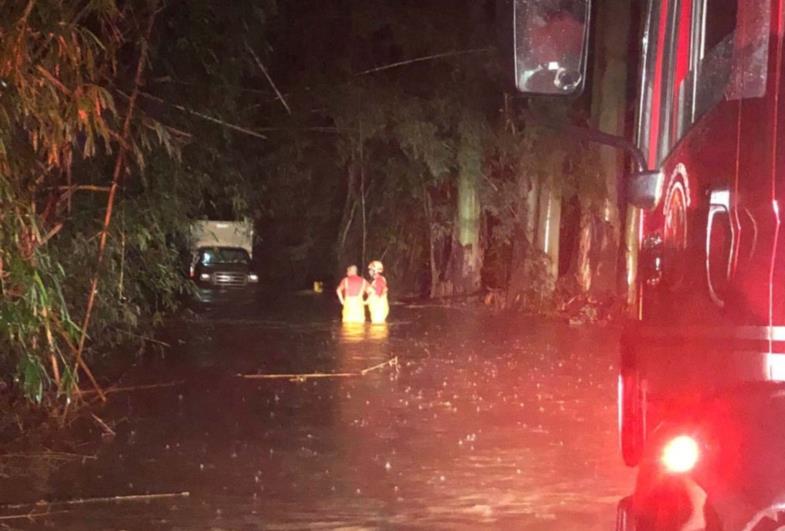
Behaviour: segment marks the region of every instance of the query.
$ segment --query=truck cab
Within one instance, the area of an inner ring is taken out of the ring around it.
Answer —
[[[243,289],[258,283],[258,277],[253,268],[252,252],[253,248],[253,231],[250,222],[224,221],[200,221],[193,224],[191,234],[191,261],[188,274],[200,289]]]
[[[254,283],[258,282],[258,277],[251,269],[252,263],[250,255],[245,249],[237,247],[200,247],[195,251],[192,277],[200,286],[226,288],[242,288]]]
[[[651,203],[643,213],[640,229],[635,319],[629,323],[623,338],[620,386],[623,455],[629,465],[637,464],[650,429],[673,413],[720,391],[750,382],[785,381],[785,345],[777,339],[785,331],[783,287],[785,259],[780,218],[785,162],[781,138],[785,115],[783,104],[781,3],[777,0],[652,0],[647,7],[638,101],[637,143],[648,161],[647,184]]]
[[[779,466],[785,443],[774,431],[766,437],[759,427],[785,425],[781,407],[785,377],[785,242],[780,212],[785,205],[785,2],[781,0],[647,0],[645,6],[639,66],[635,139],[628,146],[636,167],[623,179],[630,205],[638,211],[637,266],[626,272],[634,291],[631,317],[622,336],[619,387],[620,443],[626,464],[640,467],[636,492],[621,508],[618,529],[713,529],[710,514],[723,516],[721,529],[778,529],[782,527],[759,527],[755,521],[785,524],[785,479]],[[525,94],[572,94],[579,90],[585,75],[591,0],[516,0],[516,85]],[[546,48],[528,29],[539,14],[561,9],[580,24],[585,45],[579,55],[555,38],[548,39]],[[646,503],[667,498],[686,509],[680,526],[640,517],[646,510],[661,511]],[[533,70],[551,69],[553,76],[535,86]],[[767,495],[751,496],[751,480]],[[712,458],[698,467],[701,454]],[[700,504],[714,510],[693,511]]]

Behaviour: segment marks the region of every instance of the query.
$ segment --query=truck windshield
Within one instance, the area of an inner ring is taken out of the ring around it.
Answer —
[[[250,263],[250,256],[244,249],[238,248],[218,248],[205,248],[200,250],[200,261],[203,265],[224,264]]]

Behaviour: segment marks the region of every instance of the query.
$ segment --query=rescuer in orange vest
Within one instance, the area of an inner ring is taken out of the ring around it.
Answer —
[[[368,288],[368,284],[365,279],[358,275],[358,269],[356,265],[352,265],[347,268],[346,272],[347,276],[341,281],[337,288],[336,292],[343,307],[342,314],[342,319],[344,323],[364,323],[365,319],[364,296]]]
[[[372,323],[377,324],[385,323],[389,312],[388,289],[387,281],[383,275],[383,265],[381,261],[375,260],[369,264],[368,268],[369,274],[372,280],[367,289],[368,298],[367,301]]]

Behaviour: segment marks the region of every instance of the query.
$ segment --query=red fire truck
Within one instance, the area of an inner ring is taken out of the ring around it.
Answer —
[[[785,236],[781,222],[785,196],[785,0],[648,0],[645,5],[637,100],[636,137],[633,142],[586,130],[585,136],[629,150],[635,168],[624,178],[628,201],[640,210],[638,270],[628,273],[637,287],[635,317],[622,335],[619,398],[620,437],[624,462],[640,469],[635,493],[620,505],[618,529],[785,529],[785,386],[785,263]],[[574,94],[583,87],[590,28],[591,0],[515,0],[515,81],[524,94]],[[560,38],[566,25],[580,32],[582,45],[576,50],[575,39]]]

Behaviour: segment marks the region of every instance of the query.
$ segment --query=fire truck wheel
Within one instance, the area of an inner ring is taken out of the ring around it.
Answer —
[[[637,466],[641,459],[645,434],[645,417],[644,396],[642,390],[640,375],[637,370],[622,371],[620,379],[619,399],[620,399],[619,426],[621,450],[625,465],[632,467]]]

